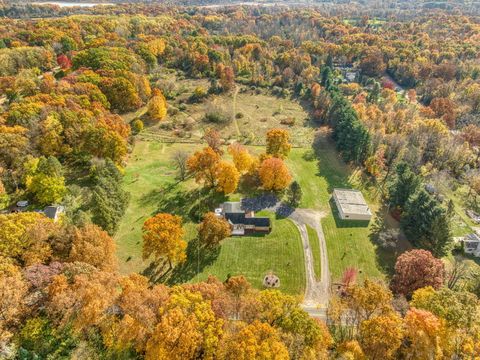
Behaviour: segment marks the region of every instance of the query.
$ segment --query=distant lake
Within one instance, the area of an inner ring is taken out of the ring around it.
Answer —
[[[112,5],[114,4],[106,3],[78,3],[71,2],[57,1],[47,1],[43,2],[36,2],[32,4],[43,5],[56,5],[62,7],[76,7],[74,6],[83,7],[91,7],[99,5]]]

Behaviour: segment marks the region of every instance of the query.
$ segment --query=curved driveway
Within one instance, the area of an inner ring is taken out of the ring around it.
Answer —
[[[313,317],[326,318],[326,311],[328,304],[330,288],[330,277],[326,243],[321,224],[322,213],[320,212],[308,209],[297,209],[288,216],[299,229],[301,236],[303,245],[306,271],[306,287],[304,300],[302,304],[303,309],[309,313]],[[319,243],[321,264],[321,272],[320,281],[317,281],[314,270],[314,261],[311,247],[310,246],[306,225],[308,225],[316,231]]]

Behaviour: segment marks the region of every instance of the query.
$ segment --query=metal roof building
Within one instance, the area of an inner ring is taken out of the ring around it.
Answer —
[[[372,218],[372,214],[361,192],[357,190],[349,189],[334,189],[333,193],[333,197],[337,207],[341,219],[348,220],[359,220],[368,221]]]

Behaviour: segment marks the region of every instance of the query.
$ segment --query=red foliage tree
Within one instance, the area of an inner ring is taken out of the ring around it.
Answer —
[[[439,259],[435,258],[428,250],[416,249],[404,253],[398,257],[395,266],[395,274],[392,280],[391,287],[394,292],[400,294],[410,297],[415,290],[428,286],[438,289],[443,285],[445,273],[444,263]]]
[[[58,54],[57,61],[58,65],[64,70],[65,70],[69,69],[72,65],[72,63],[70,59],[64,54],[60,54],[59,56]]]

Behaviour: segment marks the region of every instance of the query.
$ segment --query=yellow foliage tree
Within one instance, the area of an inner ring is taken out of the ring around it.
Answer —
[[[239,172],[234,165],[226,161],[222,161],[217,165],[216,173],[217,191],[222,192],[225,194],[229,194],[235,192],[237,188],[240,176]]]
[[[167,113],[167,103],[165,97],[159,89],[154,89],[152,97],[148,103],[147,115],[152,121],[158,122],[164,119]]]
[[[40,263],[50,255],[50,247],[47,242],[49,235],[53,233],[55,228],[51,220],[40,214],[31,212],[25,212],[23,213],[0,214],[0,256],[15,259],[21,259],[25,261],[29,259],[33,260],[28,262],[33,262],[34,257]],[[34,254],[31,253],[34,249]]]
[[[267,139],[266,137],[267,146],[266,150],[267,154],[274,156],[274,157],[283,158],[287,157],[290,151],[291,147],[290,140],[290,136],[287,130],[281,129],[272,129],[267,132]]]
[[[265,190],[270,190],[277,191],[285,189],[290,183],[292,179],[288,169],[282,160],[274,157],[265,159],[261,164],[258,171],[262,185]]]
[[[244,173],[250,169],[254,160],[248,151],[246,147],[238,143],[233,143],[228,147],[228,151],[232,157],[236,168],[240,173]]]
[[[180,263],[184,261],[186,257],[185,253],[186,243],[183,239],[184,233],[182,226],[182,217],[164,213],[160,213],[146,220],[143,226],[143,238],[144,242],[143,247],[143,258],[146,259],[152,255],[155,259],[166,258],[169,264],[171,269],[175,263]]]
[[[238,360],[265,359],[285,360],[290,358],[288,351],[284,344],[281,342],[280,337],[276,330],[267,323],[262,323],[257,320],[248,325],[240,325],[240,330],[235,333],[228,334],[223,341],[218,355],[218,359],[234,359]]]
[[[360,326],[360,342],[364,352],[369,359],[390,359],[394,358],[396,352],[402,343],[403,336],[402,319],[394,312],[391,313],[372,318],[368,320],[364,320]]]
[[[147,344],[145,360],[178,360],[199,358],[208,359],[214,359],[222,332],[223,321],[216,318],[214,313],[211,308],[210,302],[204,301],[200,293],[189,291],[176,286],[172,291],[170,298],[166,304],[160,310],[160,314],[161,320],[157,326]]]
[[[165,49],[165,41],[162,39],[156,39],[149,41],[147,44],[147,46],[150,51],[153,54],[158,57],[158,56],[162,55]]]

